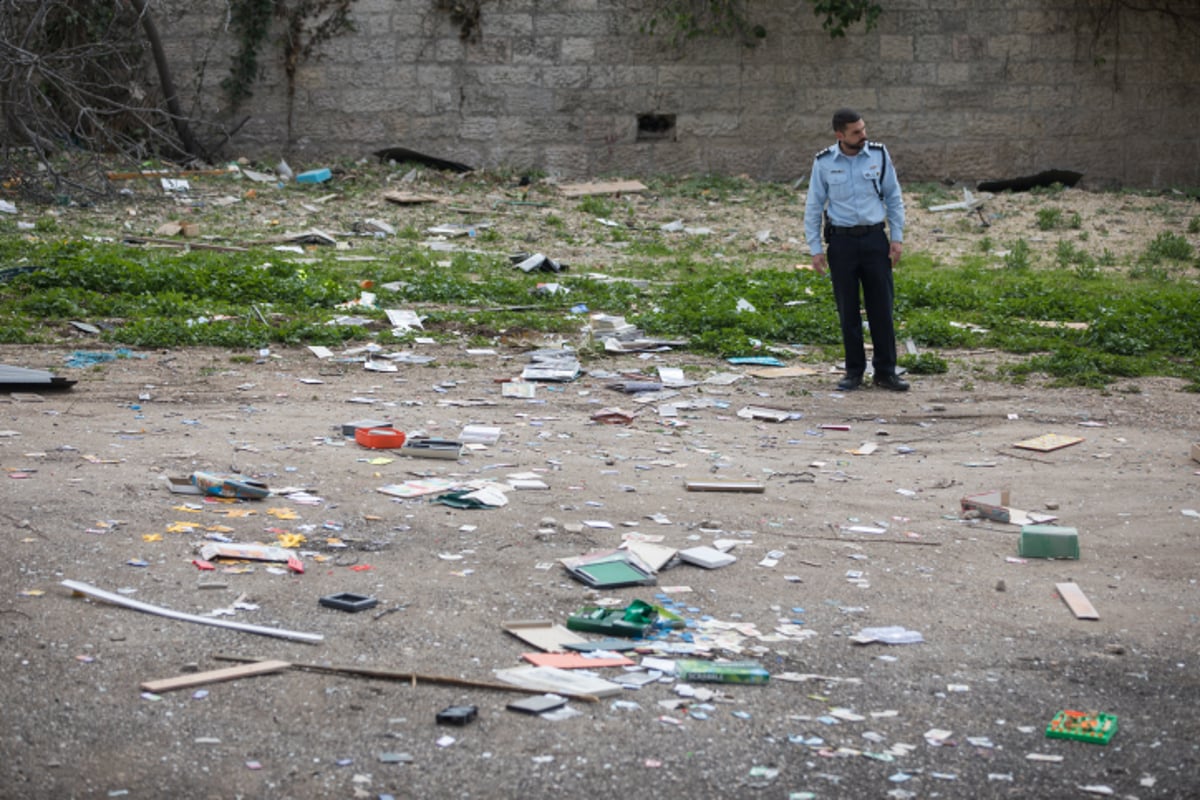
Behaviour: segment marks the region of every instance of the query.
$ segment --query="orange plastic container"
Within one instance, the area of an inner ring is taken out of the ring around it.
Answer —
[[[373,449],[389,449],[402,447],[407,437],[403,432],[391,427],[380,427],[378,428],[356,428],[355,433],[355,440],[359,445]]]

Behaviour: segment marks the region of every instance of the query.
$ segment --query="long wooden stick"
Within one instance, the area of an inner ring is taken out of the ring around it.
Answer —
[[[192,673],[164,679],[143,682],[140,686],[142,690],[158,694],[163,692],[249,677],[279,672],[287,669],[291,666],[289,662],[278,660],[268,660],[237,666],[203,672]]]
[[[344,665],[322,665],[291,662],[291,668],[329,674],[340,674],[394,681],[406,682],[414,686],[421,682],[435,684],[515,692],[534,695],[547,694],[545,690],[527,688],[509,684],[433,675],[356,667]],[[214,654],[214,659],[244,663],[265,661],[265,659],[223,654]],[[600,699],[593,695],[583,694],[569,694],[575,699],[592,703],[598,703]],[[565,692],[556,692],[565,696]]]
[[[61,584],[76,593],[135,610],[182,621],[237,630],[250,633],[294,640],[314,644],[323,642],[323,635],[271,628],[215,618],[206,617],[180,612],[130,599],[118,594],[99,589],[88,584],[66,579]]]

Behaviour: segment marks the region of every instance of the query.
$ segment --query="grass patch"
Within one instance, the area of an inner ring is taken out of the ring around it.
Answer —
[[[138,248],[110,240],[74,238],[63,232],[68,221],[51,219],[32,234],[0,237],[0,263],[38,268],[0,280],[0,344],[67,342],[67,321],[79,319],[101,325],[106,343],[141,347],[214,346],[236,351],[276,344],[336,346],[364,340],[407,347],[415,334],[391,332],[383,308],[412,308],[425,316],[425,334],[440,341],[483,346],[507,336],[547,335],[581,343],[587,310],[622,315],[654,336],[686,340],[693,351],[724,357],[761,354],[777,343],[805,345],[804,359],[836,357],[842,343],[829,280],[791,267],[808,260],[805,254],[721,229],[722,211],[736,204],[772,209],[787,229],[774,232],[773,243],[803,235],[800,195],[789,185],[710,175],[646,181],[651,191],[637,198],[591,197],[568,201],[534,186],[537,209],[529,209],[513,180],[480,174],[445,186],[472,206],[484,192],[506,213],[537,218],[537,235],[524,238],[486,229],[466,246],[479,252],[436,252],[422,245],[427,223],[406,219],[395,238],[354,240],[353,253],[375,259],[342,261],[334,248],[310,248],[300,257],[251,241],[246,252]],[[1171,375],[1200,386],[1200,328],[1194,321],[1200,298],[1195,248],[1182,234],[1163,232],[1138,255],[1120,260],[1110,252],[1090,253],[1083,231],[1036,253],[1028,241],[999,242],[985,235],[949,264],[910,250],[895,275],[898,336],[915,340],[922,354],[900,359],[912,374],[942,374],[951,367],[937,349],[996,349],[1021,357],[998,372],[977,377],[1025,381],[1036,375],[1069,385],[1096,386],[1148,375]],[[504,248],[555,253],[579,242],[617,255],[595,267],[586,257],[564,273],[524,273],[513,267]],[[1062,191],[1051,189],[1035,215],[1042,230],[1077,230],[1079,216],[1048,205]],[[676,216],[671,199],[690,201],[691,223],[715,228],[710,236],[662,232],[659,224]],[[958,200],[955,190],[933,184],[909,187],[923,206]],[[246,235],[214,213],[203,224],[215,236]],[[354,304],[366,285],[377,295],[376,309]],[[602,228],[593,216],[629,221],[628,228]],[[539,294],[537,285],[555,281],[568,291]],[[94,225],[112,225],[112,213],[95,213]],[[975,221],[962,219],[963,235],[979,233]],[[343,315],[363,317],[367,324],[337,323]],[[365,182],[352,188],[362,198],[372,191]],[[289,186],[286,195],[305,198],[303,191]],[[588,277],[601,268],[608,281]]]

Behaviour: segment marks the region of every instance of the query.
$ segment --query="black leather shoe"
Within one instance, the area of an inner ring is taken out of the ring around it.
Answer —
[[[873,382],[875,386],[892,391],[901,392],[908,391],[910,387],[909,383],[903,380],[897,375],[893,373],[888,375],[875,375]]]
[[[841,391],[852,391],[858,389],[862,384],[863,379],[861,375],[855,375],[847,374],[837,385],[837,389]]]

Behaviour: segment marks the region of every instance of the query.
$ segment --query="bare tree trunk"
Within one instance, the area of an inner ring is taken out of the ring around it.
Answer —
[[[199,158],[207,160],[207,156],[196,141],[181,108],[171,73],[157,28],[144,0],[128,0],[137,11],[152,52],[170,118],[178,136],[184,152],[192,158]]]

